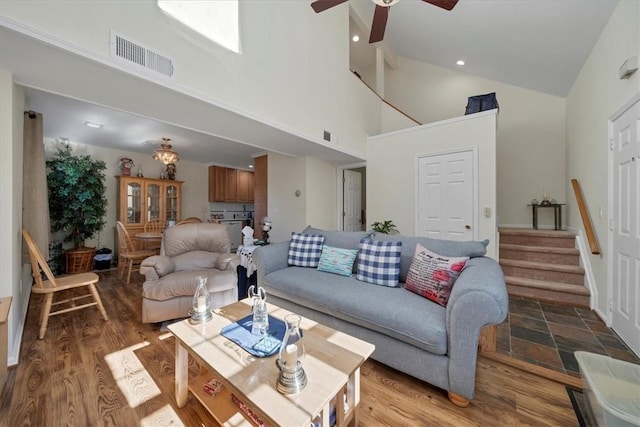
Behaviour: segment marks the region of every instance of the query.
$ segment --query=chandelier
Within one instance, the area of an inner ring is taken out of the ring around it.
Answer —
[[[158,160],[166,164],[174,163],[180,160],[177,152],[172,149],[172,145],[168,143],[170,142],[170,138],[164,138],[163,136],[162,140],[161,147],[155,150],[153,154],[153,159]]]

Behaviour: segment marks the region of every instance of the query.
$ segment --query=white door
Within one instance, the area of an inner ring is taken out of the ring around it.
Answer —
[[[474,194],[473,151],[465,151],[422,157],[418,159],[418,190],[417,235],[435,238],[461,241],[474,239]]]
[[[349,170],[343,170],[343,176],[344,194],[343,207],[344,211],[343,218],[343,231],[360,231],[362,228],[362,217],[361,191],[362,193],[361,173]]]
[[[611,326],[636,353],[640,355],[640,215],[638,192],[640,192],[640,100],[636,102],[613,122],[612,131],[613,179],[613,220],[611,225],[613,235],[612,244],[612,279],[610,296],[611,300]]]

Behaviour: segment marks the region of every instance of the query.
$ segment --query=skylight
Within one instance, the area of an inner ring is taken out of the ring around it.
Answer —
[[[239,53],[240,49],[238,16],[239,12],[238,0],[194,1],[162,0],[157,0],[158,6],[166,13],[175,19],[212,41],[234,52]]]

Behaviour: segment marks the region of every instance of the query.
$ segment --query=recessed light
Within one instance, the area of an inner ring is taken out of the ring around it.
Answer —
[[[352,38],[353,43],[354,42],[358,42],[360,39],[358,35],[354,35]]]
[[[463,66],[465,65],[465,61],[463,60],[459,60],[455,63],[459,66]]]
[[[247,166],[250,168],[251,168],[255,167],[252,165]]]
[[[103,124],[87,121],[84,122],[85,126],[97,129],[99,129],[103,127]]]

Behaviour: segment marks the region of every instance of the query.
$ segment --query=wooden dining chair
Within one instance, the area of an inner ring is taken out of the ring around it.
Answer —
[[[144,232],[152,232],[163,233],[167,226],[167,221],[160,219],[153,219],[144,224]],[[150,249],[154,250],[156,255],[160,253],[161,242],[155,241],[149,242],[141,242],[142,247],[145,249]]]
[[[39,334],[39,339],[43,339],[45,335],[49,317],[60,314],[93,306],[97,306],[105,321],[109,320],[95,285],[99,280],[98,275],[91,272],[55,277],[54,276],[40,250],[27,230],[22,230],[22,234],[27,246],[32,268],[33,281],[32,292],[38,294],[44,294],[44,305],[42,309]],[[56,292],[69,291],[81,287],[88,287],[90,293],[79,296],[71,296],[67,299],[53,302]],[[92,298],[94,302],[76,305],[80,299]],[[52,312],[52,308],[66,303],[68,306]],[[46,276],[47,280],[43,280],[42,273]]]
[[[167,226],[167,221],[162,219],[154,219],[145,223],[144,228],[144,232],[158,232],[163,233]]]
[[[132,242],[127,230],[121,221],[117,221],[118,247],[118,269],[120,273],[120,278],[123,279],[125,271],[128,270],[126,283],[129,285],[132,271],[139,271],[139,264],[148,257],[156,255],[156,251],[153,249],[139,249],[135,248]],[[133,270],[136,265],[137,269]]]
[[[203,222],[200,218],[196,217],[190,217],[180,221],[175,225],[180,225],[190,223],[201,223]]]

